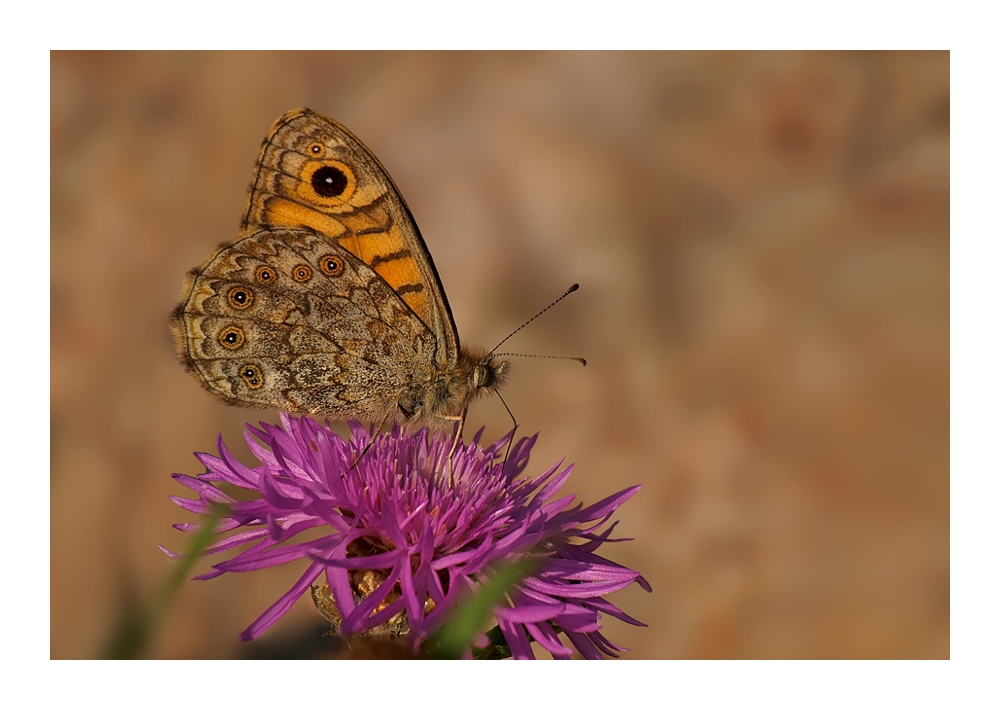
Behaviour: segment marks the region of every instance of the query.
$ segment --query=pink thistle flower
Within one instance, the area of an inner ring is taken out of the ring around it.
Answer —
[[[304,593],[311,591],[317,607],[342,637],[396,638],[414,654],[435,633],[464,596],[490,579],[491,571],[529,556],[536,560],[534,571],[517,583],[492,611],[514,658],[533,658],[532,641],[559,658],[569,658],[572,651],[560,638],[561,633],[583,657],[595,659],[625,651],[600,634],[602,613],[644,627],[603,597],[634,582],[651,592],[647,581],[638,573],[595,554],[609,538],[615,524],[596,532],[640,486],[630,487],[588,507],[570,506],[575,496],[553,497],[571,474],[571,465],[559,471],[560,462],[535,479],[519,479],[537,437],[519,439],[504,462],[504,450],[511,434],[485,449],[479,443],[481,430],[470,445],[459,444],[449,462],[452,438],[423,430],[411,435],[398,430],[372,438],[363,425],[351,423],[352,437],[346,440],[315,420],[281,415],[281,426],[248,427],[247,442],[262,465],[250,468],[236,460],[219,437],[219,456],[195,454],[208,470],[197,477],[175,474],[175,479],[198,494],[198,499],[171,497],[183,509],[206,516],[218,502],[228,507],[217,531],[224,537],[205,552],[218,555],[254,543],[196,579],[208,579],[229,572],[245,572],[301,560],[308,564],[298,581],[240,635],[242,640],[254,640],[281,618]],[[239,502],[217,487],[221,482],[260,493],[257,499]],[[177,524],[177,530],[194,531],[196,524]],[[312,539],[295,541],[308,530]]]

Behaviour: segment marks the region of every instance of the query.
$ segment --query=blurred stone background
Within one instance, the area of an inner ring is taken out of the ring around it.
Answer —
[[[213,451],[219,431],[247,463],[253,462],[242,443],[242,421],[276,420],[274,413],[241,411],[217,405],[175,361],[166,321],[187,269],[201,262],[220,241],[234,238],[254,160],[270,123],[289,108],[306,105],[343,122],[375,152],[405,195],[436,261],[464,342],[490,347],[576,281],[582,289],[504,346],[520,353],[582,355],[590,364],[518,359],[505,396],[525,433],[542,432],[529,471],[539,473],[563,456],[577,465],[568,487],[587,503],[639,482],[644,488],[620,510],[618,532],[635,540],[607,548],[608,557],[644,572],[654,594],[632,587],[610,597],[649,629],[606,620],[606,636],[632,649],[627,658],[948,658],[949,650],[949,55],[945,53],[52,53],[51,58],[51,657],[97,657],[125,609],[150,595],[170,565],[156,544],[182,549],[186,539],[169,525],[192,519],[166,498],[187,493],[169,474],[201,472],[192,451]],[[307,655],[321,621],[306,599],[261,640],[240,645],[238,636],[302,571],[291,567],[184,585],[148,656],[169,658]],[[511,422],[496,399],[475,405],[468,425],[499,437]]]

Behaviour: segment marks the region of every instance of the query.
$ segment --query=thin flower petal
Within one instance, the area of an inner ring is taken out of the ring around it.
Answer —
[[[551,620],[565,611],[566,604],[533,604],[533,605],[517,608],[499,607],[494,610],[495,615],[508,621],[516,623],[538,622]]]
[[[597,660],[602,658],[601,652],[591,638],[589,634],[583,634],[570,631],[566,631],[566,636],[581,654],[585,658],[591,660]],[[618,657],[617,654],[608,653],[613,657]]]
[[[526,623],[525,627],[528,632],[540,645],[551,653],[557,658],[564,658],[568,659],[571,654],[571,650],[562,645],[549,624],[542,624]]]
[[[531,648],[530,639],[524,625],[510,623],[503,619],[499,619],[498,624],[510,650],[514,659],[533,660],[535,656]]]
[[[406,550],[392,550],[374,555],[338,558],[310,552],[309,556],[316,561],[331,567],[338,567],[350,570],[377,570],[386,569],[398,564],[401,559],[406,556]]]
[[[240,640],[248,641],[258,637],[286,613],[311,585],[322,571],[322,566],[318,563],[311,563],[296,583],[266,611],[240,634]]]

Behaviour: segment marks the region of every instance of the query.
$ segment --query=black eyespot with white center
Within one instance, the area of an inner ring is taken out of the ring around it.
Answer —
[[[326,165],[316,170],[311,177],[311,183],[313,188],[317,194],[325,198],[330,198],[339,196],[343,194],[348,184],[348,179],[344,172],[333,166]]]
[[[269,284],[274,282],[277,277],[277,272],[271,267],[264,265],[257,268],[255,274],[255,280],[261,284]]]
[[[291,272],[291,275],[294,280],[299,283],[305,283],[311,278],[313,271],[307,264],[301,264],[294,267]]]
[[[332,277],[336,277],[342,274],[345,267],[344,260],[339,256],[331,254],[322,257],[319,262],[321,270],[325,275]]]
[[[250,389],[257,389],[263,385],[263,378],[260,367],[254,364],[245,364],[240,369],[240,375],[242,379]]]
[[[220,332],[218,340],[222,346],[228,349],[233,350],[237,349],[243,346],[245,342],[245,336],[243,331],[239,328],[235,326],[228,326]]]
[[[230,289],[227,294],[227,299],[230,306],[237,310],[244,310],[248,308],[252,305],[254,297],[253,291],[243,286],[237,286]]]

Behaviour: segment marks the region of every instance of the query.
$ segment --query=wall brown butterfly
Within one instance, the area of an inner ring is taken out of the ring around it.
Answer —
[[[171,326],[180,359],[199,382],[228,405],[267,408],[385,424],[395,421],[415,426],[440,425],[463,418],[470,401],[503,385],[509,364],[480,349],[462,348],[440,279],[410,211],[384,168],[367,148],[342,125],[309,109],[299,108],[279,118],[263,141],[246,201],[239,240],[221,245],[202,265],[189,272],[180,303],[174,308]]]

